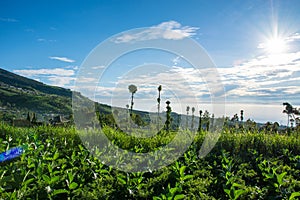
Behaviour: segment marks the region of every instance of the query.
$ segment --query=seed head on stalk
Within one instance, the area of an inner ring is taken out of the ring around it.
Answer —
[[[191,128],[193,131],[194,127],[194,115],[195,109],[196,108],[192,107],[192,121]]]
[[[158,105],[158,115],[160,111],[160,102],[161,100],[160,95],[162,88],[161,84],[160,86],[159,84],[158,91],[159,94],[157,99]]]
[[[199,113],[199,121],[198,132],[201,132],[202,126],[202,112],[204,111],[200,110]]]
[[[158,91],[158,98],[157,99],[158,105],[157,110],[158,108],[157,119],[157,129],[159,129],[160,119],[160,104],[161,100],[160,95],[162,88],[161,84],[160,86],[159,84]]]
[[[166,130],[169,131],[171,126],[171,120],[172,122],[171,115],[171,110],[172,112],[170,105],[171,102],[170,101],[166,101],[167,106],[165,107],[167,108],[166,117],[167,118],[166,121]]]
[[[190,107],[191,106],[187,106],[186,110],[187,114],[186,119],[186,128],[188,128],[188,118]]]
[[[132,84],[128,86],[129,91],[132,95],[131,96],[131,103],[130,112],[130,116],[132,116],[133,105],[134,105],[133,99],[134,95],[137,91],[137,86],[136,86]]]

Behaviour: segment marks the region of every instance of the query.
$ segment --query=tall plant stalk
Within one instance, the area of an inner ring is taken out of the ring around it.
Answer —
[[[159,84],[158,91],[158,98],[157,99],[158,105],[157,110],[158,108],[157,119],[157,128],[159,131],[160,121],[160,104],[161,100],[160,96],[162,88],[161,84],[160,86]]]
[[[186,109],[187,114],[186,119],[186,127],[188,130],[188,118],[190,107],[188,105]]]
[[[137,90],[137,86],[133,85],[129,85],[128,87],[129,91],[131,94],[131,102],[130,111],[130,115],[132,118],[133,107],[134,103],[133,98],[134,100],[134,94],[135,94]]]
[[[192,107],[192,121],[191,128],[193,131],[194,127],[194,115],[195,109],[196,108]]]

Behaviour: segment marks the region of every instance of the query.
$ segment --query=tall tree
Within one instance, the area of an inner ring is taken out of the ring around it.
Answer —
[[[171,102],[170,101],[166,101],[167,107],[166,105],[167,110],[166,115],[166,123],[165,121],[166,125],[166,130],[169,131],[171,126],[171,120],[172,122],[171,115],[171,110],[172,112],[170,105]]]
[[[289,126],[289,122],[293,122],[290,119],[290,118],[294,120],[293,123],[296,119],[295,115],[300,115],[300,109],[295,108],[290,104],[287,102],[286,102],[282,104],[287,107],[285,107],[285,110],[283,110],[283,113],[286,113],[288,116],[288,121],[287,126]]]
[[[31,122],[32,118],[31,120],[31,116],[29,112],[27,114],[27,121]]]
[[[36,113],[33,113],[32,122],[34,123],[38,122],[37,121]]]
[[[200,110],[199,113],[199,119],[198,132],[201,132],[202,128],[202,110]]]
[[[188,118],[190,107],[188,105],[186,109],[187,114],[186,119],[186,127],[188,130]]]
[[[206,109],[203,115],[203,120],[206,125],[206,131],[210,130],[209,129],[210,123],[210,114]]]
[[[243,122],[244,116],[243,117],[244,111],[242,109],[240,112],[241,116],[240,117],[241,122]]]
[[[194,115],[195,109],[196,108],[192,107],[192,121],[191,128],[193,131],[194,127]]]
[[[136,86],[132,84],[128,86],[129,91],[131,94],[131,103],[130,112],[130,116],[132,116],[133,107],[134,103],[133,99],[134,97],[134,95],[137,91],[137,86]]]
[[[126,113],[127,119],[126,130],[127,130],[130,123],[130,118],[128,114],[129,114],[129,106],[130,105],[126,104],[126,109],[127,107]]]
[[[157,128],[159,131],[160,121],[160,104],[161,100],[160,96],[162,88],[162,87],[160,84],[158,87],[158,98],[157,99],[158,105],[157,110],[158,108],[157,119]]]
[[[162,88],[161,84],[160,86],[159,84],[158,91],[158,96],[157,100],[158,104],[158,115],[159,117],[160,109],[160,104],[161,100],[160,96]]]

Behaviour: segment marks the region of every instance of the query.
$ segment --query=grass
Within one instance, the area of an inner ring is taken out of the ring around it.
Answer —
[[[234,131],[224,130],[216,145],[208,155],[202,159],[198,158],[198,152],[207,132],[197,134],[192,144],[184,154],[171,164],[158,170],[145,172],[127,173],[113,168],[105,164],[84,147],[79,135],[89,136],[86,130],[79,131],[72,127],[67,128],[46,126],[31,128],[18,128],[0,123],[0,153],[14,147],[28,144],[28,148],[20,157],[0,163],[0,199],[158,199],[287,199],[292,200],[300,197],[300,138],[296,131],[289,134],[273,134],[261,132],[251,132],[244,130]],[[106,136],[117,145],[125,149],[139,153],[143,152],[154,151],[161,146],[168,144],[177,133],[173,132],[169,133],[165,132],[150,138],[135,138],[105,126],[103,130]],[[178,138],[184,141],[184,136]],[[183,133],[190,134],[187,130]]]

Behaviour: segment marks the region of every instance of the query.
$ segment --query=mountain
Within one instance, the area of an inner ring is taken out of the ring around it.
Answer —
[[[81,102],[86,102],[91,105],[94,105],[94,103],[86,97],[82,96],[79,92],[73,92],[69,89],[53,86],[48,85],[13,73],[0,68],[0,121],[2,120],[9,121],[13,118],[22,118],[26,117],[28,112],[36,113],[38,117],[41,121],[48,120],[53,115],[62,115],[69,116],[72,112],[72,94],[75,94],[77,101],[79,98]],[[98,112],[104,115],[111,114],[111,107],[107,105],[96,103],[96,108]],[[147,114],[147,112],[135,111],[143,117]],[[80,109],[79,107],[74,109]]]
[[[0,68],[0,107],[2,114],[4,113],[13,117],[20,117],[20,115],[24,115],[24,112],[33,112],[44,115],[56,114],[60,114],[67,115],[72,113],[71,105],[72,90],[59,87],[51,86],[45,84],[10,72]]]
[[[13,118],[22,118],[26,117],[28,112],[36,113],[40,121],[49,120],[54,115],[62,115],[69,116],[72,112],[72,94],[76,94],[76,99],[91,105],[98,111],[100,115],[112,118],[111,106],[93,102],[86,97],[82,96],[79,92],[73,92],[69,89],[48,85],[13,73],[0,68],[0,120],[9,121]],[[149,114],[148,112],[135,110],[133,112],[140,117],[142,121],[146,122],[146,123],[150,121]],[[176,113],[171,113],[174,122],[178,122],[180,116]],[[91,108],[86,112],[88,113],[93,112]],[[80,112],[80,108],[74,108]],[[118,108],[122,110],[127,108]]]

